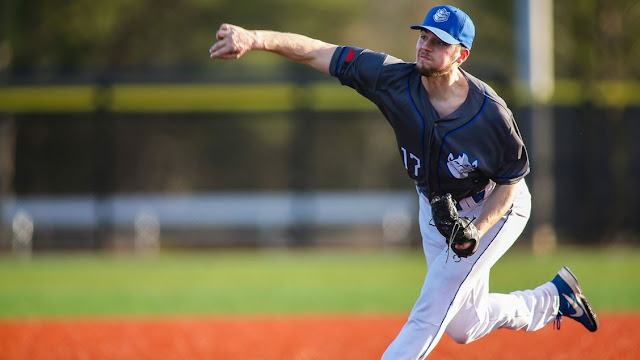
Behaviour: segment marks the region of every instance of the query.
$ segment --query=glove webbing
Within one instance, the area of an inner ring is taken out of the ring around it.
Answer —
[[[447,256],[445,262],[448,263],[449,256],[453,245],[453,239],[455,239],[458,232],[461,228],[464,230],[472,224],[472,223],[476,218],[474,215],[470,222],[463,228],[460,226],[459,222],[456,222],[453,227],[452,230],[451,234],[447,242]]]

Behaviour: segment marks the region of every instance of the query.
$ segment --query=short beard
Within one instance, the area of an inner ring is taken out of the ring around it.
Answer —
[[[447,74],[450,73],[453,68],[454,68],[455,60],[448,65],[442,68],[437,69],[418,66],[417,67],[418,72],[423,76],[427,78],[433,78],[442,76]]]

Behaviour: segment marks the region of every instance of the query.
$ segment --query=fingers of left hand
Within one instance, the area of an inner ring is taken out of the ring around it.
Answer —
[[[215,52],[211,53],[210,57],[213,59],[235,59],[239,58],[242,54],[236,49],[228,46],[224,46],[226,47],[220,49]]]
[[[222,40],[217,42],[210,48],[210,57],[213,58],[217,58],[234,52],[232,46],[227,42],[229,41]]]
[[[210,54],[212,54],[220,47],[219,42],[215,42],[217,43],[213,44],[209,50]]]
[[[223,39],[228,35],[229,31],[230,30],[225,29],[221,29],[216,32],[216,38],[219,40]]]

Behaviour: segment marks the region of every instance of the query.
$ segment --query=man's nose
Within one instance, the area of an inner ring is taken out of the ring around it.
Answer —
[[[422,43],[421,48],[422,49],[429,51],[433,49],[432,48],[433,43],[431,39],[428,39]]]

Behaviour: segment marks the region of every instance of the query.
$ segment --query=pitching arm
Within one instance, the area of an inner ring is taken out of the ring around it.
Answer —
[[[272,52],[299,63],[305,64],[328,74],[332,56],[337,46],[307,37],[303,35],[263,30],[248,30],[241,27],[229,24],[222,24],[216,34],[218,40],[210,49],[210,58],[215,59],[237,59],[250,50],[263,50]]]
[[[478,217],[474,222],[478,230],[479,237],[481,238],[509,209],[512,205],[516,195],[516,184],[510,185],[497,185],[490,195],[487,199],[482,211]]]
[[[512,184],[510,185],[496,185],[490,196],[486,200],[484,207],[478,217],[474,222],[477,229],[479,239],[481,239],[488,230],[507,212],[514,202],[516,195],[516,184]],[[453,246],[460,250],[470,247],[472,245],[468,243],[462,244],[456,244]]]

